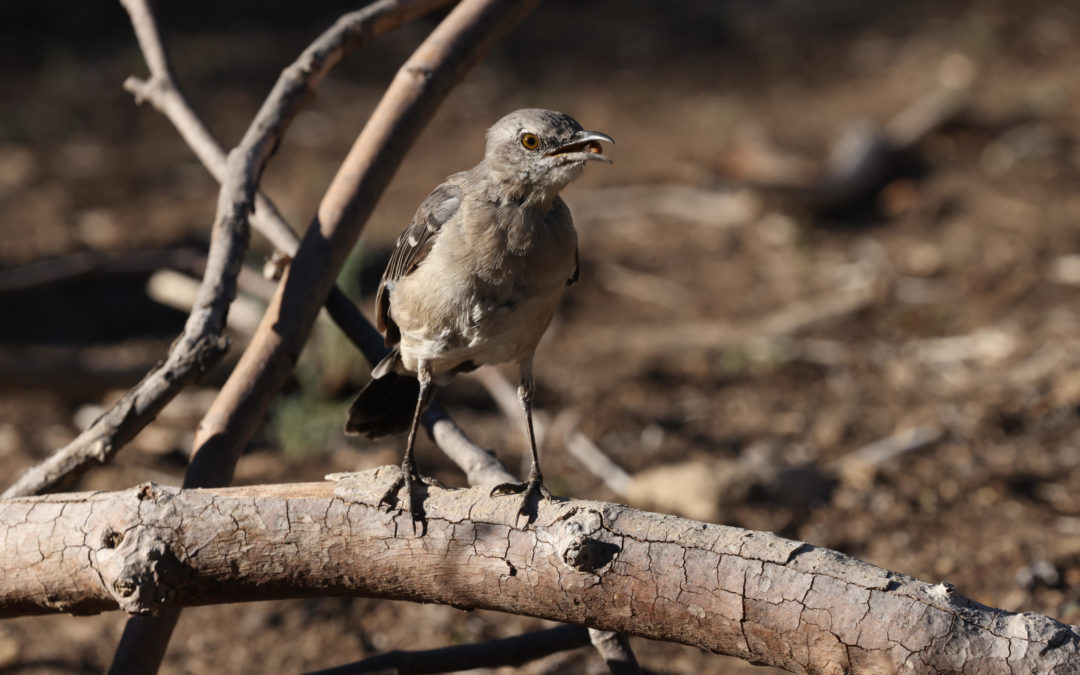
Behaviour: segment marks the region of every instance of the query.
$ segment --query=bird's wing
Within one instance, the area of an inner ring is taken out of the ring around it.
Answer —
[[[409,275],[427,257],[442,227],[457,211],[461,203],[462,191],[452,178],[436,187],[420,206],[411,223],[396,240],[394,248],[377,291],[376,302],[377,328],[384,333],[387,346],[394,346],[400,339],[400,332],[390,315],[390,301],[388,285],[392,287],[393,282]]]

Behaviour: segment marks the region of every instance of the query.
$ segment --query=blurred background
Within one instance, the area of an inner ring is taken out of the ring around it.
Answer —
[[[552,107],[616,138],[613,166],[593,166],[565,194],[581,234],[581,273],[537,355],[538,401],[547,423],[543,470],[553,491],[783,534],[932,582],[949,581],[978,603],[1080,623],[1080,187],[1079,10],[1069,2],[948,1],[869,4],[853,1],[551,2],[542,5],[455,90],[411,151],[373,216],[340,281],[367,312],[390,244],[433,185],[481,159],[484,128],[515,107]],[[186,318],[186,291],[206,249],[218,189],[164,117],[121,90],[124,78],[147,72],[120,4],[16,0],[0,5],[0,473],[4,487],[79,432],[164,354]],[[163,667],[165,673],[294,672],[336,665],[389,649],[428,648],[505,636],[548,625],[535,619],[363,599],[324,599],[198,608],[184,611]],[[281,70],[336,17],[359,4],[243,2],[158,2],[158,18],[181,82],[197,110],[228,147],[237,141]],[[347,440],[340,431],[350,396],[368,379],[368,365],[331,324],[320,323],[292,381],[237,467],[236,483],[320,480],[325,473],[398,463],[404,439]],[[292,126],[262,183],[294,227],[305,228],[325,187],[395,70],[438,20],[432,16],[383,37],[336,69]],[[108,666],[125,617],[114,613],[95,617],[39,617],[0,622],[0,672],[98,672]],[[180,484],[195,425],[228,372],[229,361],[174,401],[112,464],[87,474],[76,489],[121,489],[145,480]],[[468,377],[440,391],[441,401],[474,439],[518,471],[525,448],[521,418],[503,416],[488,390],[500,380]],[[633,640],[640,662],[658,672],[742,672],[752,667],[686,647]],[[595,654],[583,649],[530,664],[523,673],[604,672]],[[257,283],[234,310],[234,360],[261,308]],[[420,465],[453,486],[462,476],[424,437],[418,450]],[[248,263],[257,271],[272,249],[255,235]]]

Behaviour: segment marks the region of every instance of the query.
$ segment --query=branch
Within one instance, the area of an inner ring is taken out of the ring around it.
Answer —
[[[220,359],[229,346],[223,334],[225,318],[236,291],[236,279],[249,238],[248,216],[254,204],[255,192],[261,173],[285,130],[314,86],[348,51],[368,42],[370,38],[416,16],[434,2],[422,0],[384,0],[349,16],[364,15],[362,22],[339,24],[335,42],[317,40],[298,62],[286,70],[238,147],[229,156],[222,183],[205,273],[196,303],[181,334],[163,364],[152,371],[77,438],[40,465],[32,468],[14,485],[4,492],[4,497],[34,494],[66,487],[95,463],[104,464],[157,414],[167,402]],[[139,39],[154,35],[152,22],[147,29],[148,7],[139,0],[121,0],[130,13]],[[147,55],[152,72],[167,73],[168,63],[160,47]]]
[[[225,172],[226,160],[225,151],[206,125],[193,109],[178,83],[153,16],[143,0],[128,0],[124,5],[131,14],[139,42],[151,72],[149,81],[130,77],[123,86],[135,95],[138,102],[149,102],[170,120],[212,176],[220,182]],[[436,402],[429,409],[423,419],[427,431],[436,443],[464,472],[471,485],[487,484],[494,485],[515,480],[498,459],[472,442]],[[345,293],[335,285],[326,301],[326,308],[334,321],[372,364],[379,361],[388,353],[382,337]],[[296,254],[300,240],[272,201],[260,192],[256,196],[256,209],[251,218],[251,224],[278,249],[291,258]],[[438,4],[447,4],[448,0],[441,0]]]
[[[0,540],[4,541],[0,582],[0,616],[121,609],[138,614],[189,605],[299,597],[349,595],[447,604],[457,607],[491,609],[686,644],[796,671],[1049,672],[1070,667],[1080,656],[1078,629],[1039,615],[1010,613],[973,603],[946,584],[932,585],[823,549],[763,533],[638,511],[613,504],[573,500],[543,501],[529,529],[515,527],[516,501],[488,495],[486,488],[427,490],[427,533],[411,538],[407,514],[378,507],[379,498],[398,474],[393,466],[360,474],[336,474],[331,482],[188,491],[147,484],[124,492],[56,495],[0,502]]]
[[[641,675],[641,670],[634,655],[627,636],[613,631],[606,631],[590,628],[588,632],[591,643],[600,654],[612,675]]]
[[[226,156],[224,148],[201,118],[196,114],[179,85],[152,12],[145,0],[120,0],[131,19],[139,45],[150,71],[149,79],[129,77],[123,87],[135,96],[137,103],[149,102],[170,120],[204,166],[219,183],[223,182],[226,172]],[[307,88],[312,91],[324,74],[349,53],[362,47],[376,36],[435,8],[448,4],[453,0],[385,0],[343,16],[304,54],[322,44],[327,52],[321,59],[323,63],[320,73],[312,73]],[[255,198],[255,211],[251,218],[252,225],[266,237],[273,246],[290,257],[294,256],[300,241],[272,202],[259,191]],[[293,67],[301,71],[302,56]]]

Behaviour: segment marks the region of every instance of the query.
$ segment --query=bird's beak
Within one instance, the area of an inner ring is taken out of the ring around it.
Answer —
[[[612,163],[611,159],[603,154],[599,140],[614,144],[614,140],[609,136],[600,132],[584,130],[576,133],[571,141],[548,152],[546,156],[564,156],[576,160],[597,160]]]

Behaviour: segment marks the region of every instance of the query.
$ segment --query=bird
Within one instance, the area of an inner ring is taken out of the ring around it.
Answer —
[[[409,429],[400,474],[383,496],[379,506],[399,496],[415,529],[423,508],[417,500],[416,484],[442,485],[418,472],[413,452],[420,417],[432,398],[435,385],[447,383],[454,375],[488,365],[516,363],[519,377],[518,396],[523,411],[532,464],[526,481],[497,485],[491,495],[521,494],[518,516],[526,515],[533,498],[551,498],[540,469],[532,418],[535,349],[555,314],[564,290],[579,278],[578,238],[570,211],[558,193],[580,176],[589,161],[611,162],[600,142],[615,143],[608,134],[586,130],[568,114],[544,109],[521,109],[505,115],[487,130],[484,157],[475,167],[452,175],[434,189],[420,205],[409,226],[398,237],[375,295],[376,324],[391,351],[372,369],[371,378],[349,408],[345,432],[375,438]]]

